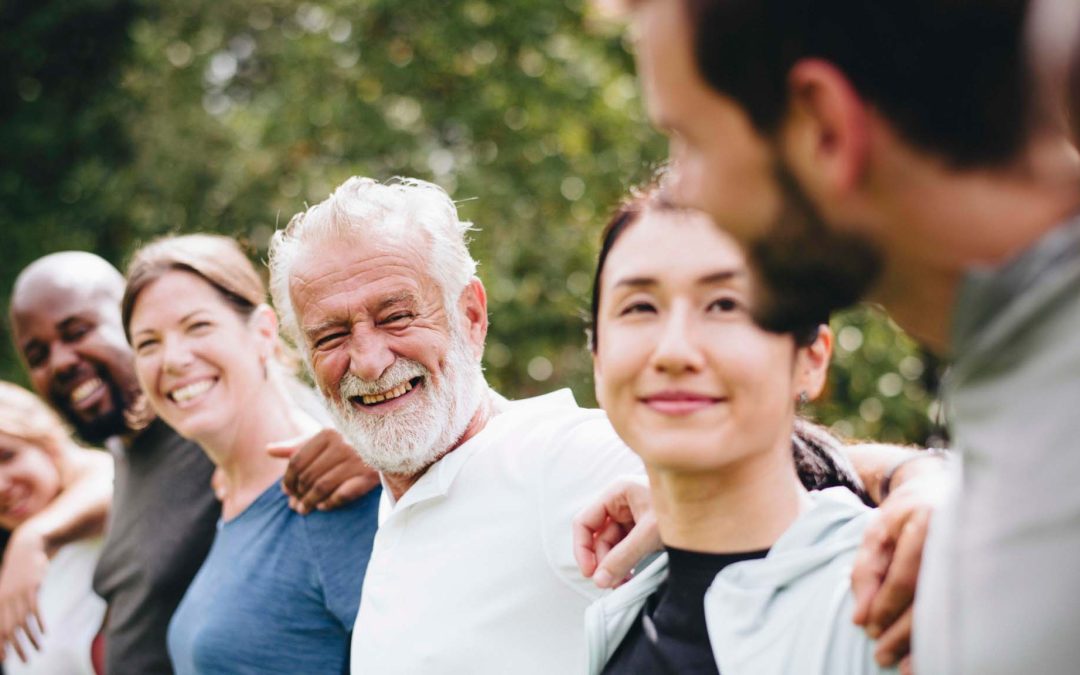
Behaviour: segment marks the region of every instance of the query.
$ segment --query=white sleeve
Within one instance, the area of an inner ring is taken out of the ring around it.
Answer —
[[[596,499],[617,479],[628,476],[643,476],[644,468],[640,460],[616,435],[605,415],[599,411],[583,411],[580,419],[553,434],[548,448],[541,456],[542,465],[539,469],[539,503],[543,542],[548,561],[556,575],[575,590],[591,600],[599,597],[602,591],[580,573],[573,557],[572,521],[579,511]]]

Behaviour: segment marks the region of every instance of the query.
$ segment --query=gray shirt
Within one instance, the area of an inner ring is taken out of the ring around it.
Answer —
[[[114,500],[103,550],[94,574],[94,591],[109,603],[105,635],[106,671],[109,675],[150,674],[173,673],[166,647],[166,632],[170,618],[202,563],[213,539],[221,508],[209,485],[214,467],[198,445],[181,437],[161,420],[156,420],[116,456]]]
[[[916,608],[914,652],[917,672],[933,675],[940,673],[991,674],[1076,672],[1080,666],[1080,539],[1080,217],[1062,225],[1004,267],[972,272],[961,290],[954,316],[954,364],[944,388],[953,441],[963,460],[954,466],[955,490],[951,502],[935,516],[927,545]]]

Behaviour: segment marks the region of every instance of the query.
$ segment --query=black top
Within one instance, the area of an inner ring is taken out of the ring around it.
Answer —
[[[687,675],[718,674],[717,668],[707,634],[703,602],[705,593],[719,572],[732,563],[766,557],[768,550],[728,554],[699,553],[667,547],[669,563],[668,578],[648,599],[637,619],[603,670],[608,675],[629,673]]]
[[[159,419],[137,435],[117,458],[113,506],[103,548],[94,575],[94,591],[109,604],[105,637],[105,668],[107,675],[167,675],[173,673],[166,647],[166,629],[173,613],[210,548],[221,509],[209,484],[214,467],[198,445],[183,438]]]

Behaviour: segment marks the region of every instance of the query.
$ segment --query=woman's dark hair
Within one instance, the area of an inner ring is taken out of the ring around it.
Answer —
[[[855,494],[867,505],[874,505],[861,480],[843,450],[844,443],[827,429],[804,418],[796,416],[792,439],[792,445],[796,471],[804,487],[809,490],[819,490],[831,487],[845,487]]]
[[[672,205],[664,200],[659,179],[645,189],[635,192],[619,206],[603,230],[601,236],[601,245],[593,282],[588,340],[589,349],[595,354],[597,346],[598,327],[598,315],[600,303],[602,273],[607,259],[613,246],[627,229],[638,221],[647,211],[679,211],[678,207]],[[823,317],[785,332],[792,335],[798,347],[807,347],[817,339],[821,324],[828,322],[828,317]]]
[[[803,485],[810,490],[818,490],[830,487],[846,487],[869,505],[873,505],[861,481],[843,451],[843,442],[826,429],[797,415],[791,441],[796,470]],[[602,272],[609,253],[620,236],[650,209],[671,210],[676,208],[664,201],[660,190],[655,184],[648,189],[636,193],[621,204],[603,230],[599,255],[592,289],[591,325],[589,333],[589,348],[595,355],[599,325],[598,318]],[[790,332],[797,347],[807,347],[817,339],[821,326],[827,318],[799,327]]]
[[[839,69],[857,92],[895,127],[907,142],[936,153],[961,168],[1006,164],[1015,158],[1029,138],[1032,84],[1023,46],[1023,33],[1029,0],[681,0],[692,32],[691,45],[700,74],[714,90],[731,98],[745,109],[757,129],[770,136],[777,131],[789,106],[787,80],[794,65],[804,59],[823,59]]]

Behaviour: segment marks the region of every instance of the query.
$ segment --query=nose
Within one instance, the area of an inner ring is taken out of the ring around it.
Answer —
[[[350,337],[350,346],[349,350],[350,358],[349,371],[355,376],[366,381],[372,381],[377,379],[392,365],[396,358],[394,352],[390,349],[385,337],[374,331],[366,331],[356,328]]]
[[[194,359],[191,352],[183,339],[170,339],[166,337],[162,342],[162,368],[171,374],[180,374],[189,367]]]
[[[672,375],[698,371],[704,366],[704,357],[697,343],[690,308],[682,304],[674,306],[665,315],[652,356],[652,367],[665,374]]]
[[[73,347],[63,342],[58,341],[50,346],[49,361],[49,368],[55,378],[61,381],[68,379],[76,373],[80,362],[80,358]]]

